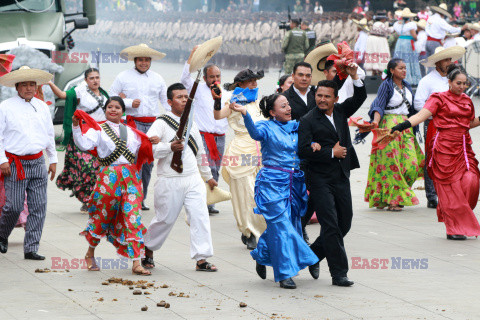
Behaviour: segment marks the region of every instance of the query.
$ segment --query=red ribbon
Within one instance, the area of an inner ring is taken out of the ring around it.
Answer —
[[[10,153],[6,151],[5,152],[6,155],[9,160],[9,164],[10,164],[15,161],[15,165],[17,170],[17,181],[23,180],[26,178],[23,166],[20,160],[34,160],[40,158],[43,154],[42,150],[39,153],[31,155],[27,155],[21,156]]]

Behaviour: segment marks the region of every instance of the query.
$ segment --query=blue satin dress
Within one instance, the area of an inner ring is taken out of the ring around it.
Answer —
[[[298,122],[292,121],[284,123],[273,120],[253,122],[249,114],[243,117],[248,132],[253,139],[261,142],[262,159],[263,167],[257,175],[255,183],[255,201],[257,206],[254,210],[256,214],[263,214],[268,227],[258,240],[257,248],[251,252],[251,256],[260,264],[273,267],[275,281],[278,282],[296,276],[301,269],[314,264],[319,260],[303,239],[301,225],[301,217],[306,213],[308,197],[305,182],[304,174],[299,168],[300,161],[297,154],[298,136]]]

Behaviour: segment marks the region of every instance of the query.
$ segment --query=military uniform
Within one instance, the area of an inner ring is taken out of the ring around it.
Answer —
[[[282,43],[282,50],[285,54],[285,61],[283,67],[286,75],[292,73],[294,65],[299,62],[302,62],[305,56],[305,52],[309,45],[308,39],[304,31],[297,27],[293,29],[288,31]]]

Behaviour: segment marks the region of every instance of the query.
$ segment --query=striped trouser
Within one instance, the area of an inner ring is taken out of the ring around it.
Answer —
[[[6,202],[0,218],[0,238],[7,239],[13,230],[24,207],[25,195],[27,196],[27,203],[29,212],[25,229],[24,248],[24,253],[37,252],[38,250],[46,214],[47,196],[47,188],[48,176],[44,156],[34,160],[20,160],[24,168],[26,179],[17,181],[17,171],[14,161],[11,165],[11,175],[4,178]]]

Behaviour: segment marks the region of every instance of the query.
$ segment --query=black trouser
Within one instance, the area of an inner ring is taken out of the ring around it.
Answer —
[[[311,248],[320,260],[326,258],[329,266],[330,272],[332,277],[343,277],[347,275],[348,269],[348,262],[343,239],[350,229],[353,215],[350,185],[349,179],[342,175],[337,179],[325,183],[317,179],[313,173],[310,177],[310,197],[312,200],[313,208],[316,212],[317,218],[321,226],[321,230],[320,235],[311,246]]]

